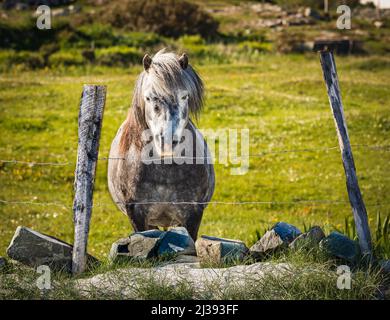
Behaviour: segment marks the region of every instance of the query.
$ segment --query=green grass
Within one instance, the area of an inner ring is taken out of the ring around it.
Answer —
[[[340,154],[337,149],[323,150],[338,145],[333,121],[329,106],[318,57],[314,54],[307,56],[283,56],[261,55],[251,63],[200,65],[193,61],[205,81],[207,92],[206,104],[198,124],[198,128],[250,128],[250,153],[265,155],[251,158],[249,173],[241,176],[230,175],[231,165],[216,165],[216,188],[212,201],[265,201],[288,202],[279,204],[235,205],[212,204],[205,210],[199,234],[241,239],[251,246],[256,240],[257,234],[280,220],[299,226],[319,224],[328,231],[343,228],[346,217],[351,217]],[[0,159],[45,162],[69,162],[67,166],[47,166],[0,163],[0,199],[10,201],[27,201],[51,203],[47,205],[0,203],[0,255],[4,255],[17,225],[23,225],[60,238],[69,242],[73,241],[72,205],[73,197],[73,184],[77,144],[77,121],[79,102],[83,83],[103,83],[109,86],[100,145],[100,157],[106,157],[113,137],[128,111],[132,88],[141,66],[125,69],[113,69],[97,67],[73,68],[53,70],[25,71],[14,69],[7,73],[0,74]],[[345,111],[352,145],[359,145],[353,148],[359,181],[368,212],[370,224],[374,230],[378,211],[383,218],[390,214],[388,165],[390,158],[389,149],[366,148],[360,145],[390,146],[390,88],[388,84],[390,73],[388,58],[345,58],[336,57]],[[106,182],[107,162],[102,160],[98,164],[88,251],[99,258],[105,257],[114,241],[131,233],[131,227],[127,219],[111,201]],[[314,200],[344,201],[340,203],[307,203],[300,200]],[[309,152],[277,153],[282,150],[296,150],[313,149]],[[379,59],[381,68],[369,69],[371,59],[377,67]]]

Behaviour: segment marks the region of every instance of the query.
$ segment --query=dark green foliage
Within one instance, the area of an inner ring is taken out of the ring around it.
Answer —
[[[80,27],[73,30],[72,29],[64,30],[58,37],[63,48],[79,48],[102,47],[106,47],[114,45],[117,43],[117,39],[113,32],[112,28],[109,25],[93,24],[91,25],[85,25]]]
[[[0,56],[0,64],[3,70],[12,66],[21,66],[25,69],[36,69],[44,67],[45,63],[44,58],[41,54],[33,52],[25,51],[21,51],[17,52],[13,51],[5,52]]]
[[[145,48],[163,43],[163,39],[158,35],[154,33],[138,32],[122,32],[115,30],[109,25],[94,23],[96,24],[86,25],[73,29],[68,29],[61,32],[58,36],[59,42],[62,48],[105,48],[113,46],[123,46]]]
[[[108,48],[97,50],[96,56],[96,60],[98,64],[109,66],[127,66],[133,64],[141,63],[143,55],[140,51],[134,48],[122,47],[112,47]]]
[[[112,26],[132,31],[143,31],[154,32],[165,36],[176,37],[185,34],[198,34],[208,38],[213,36],[217,33],[218,23],[209,14],[204,11],[197,5],[186,1],[172,0],[123,0],[112,3],[102,10],[102,20],[107,23],[111,24]]]
[[[41,30],[36,27],[36,19],[30,18],[20,25],[14,25],[6,24],[0,21],[0,48],[20,50],[38,50],[42,45],[55,42],[57,34],[62,30],[66,28],[66,25],[60,23],[54,28],[46,30]]]
[[[117,44],[123,46],[135,47],[140,48],[146,48],[158,45],[164,45],[166,41],[162,37],[155,33],[145,32],[125,32],[117,34]]]
[[[48,61],[50,66],[52,67],[65,66],[80,65],[84,64],[85,61],[84,61],[83,57],[79,51],[59,51],[50,56]]]
[[[376,215],[375,223],[375,227],[372,231],[372,239],[374,250],[374,255],[386,259],[390,259],[390,215],[384,216],[379,210]],[[346,217],[344,224],[344,230],[340,232],[342,232],[350,238],[356,240],[358,239],[356,233],[356,229],[354,221],[352,217]]]

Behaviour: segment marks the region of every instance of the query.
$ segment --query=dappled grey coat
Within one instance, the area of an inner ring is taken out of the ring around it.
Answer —
[[[143,93],[146,77],[152,77],[153,73],[159,75],[158,79],[154,79],[157,87],[165,87],[163,91],[166,92],[175,87],[185,87],[189,92],[189,110],[195,115],[200,111],[203,101],[203,86],[199,77],[187,62],[183,65],[182,61],[172,53],[159,52],[152,58],[144,58],[145,71],[142,72],[136,84],[133,97],[132,105],[127,118],[118,131],[112,143],[109,157],[108,170],[108,182],[109,190],[113,199],[122,212],[128,215],[135,231],[143,231],[159,227],[180,226],[186,227],[193,239],[196,239],[203,212],[211,198],[214,190],[214,169],[210,161],[204,161],[200,164],[178,164],[174,161],[170,164],[163,163],[159,164],[153,163],[147,164],[142,161],[141,149],[146,145],[141,138],[141,134],[147,127],[145,119],[145,105],[143,99]],[[203,137],[190,119],[185,127],[193,134],[193,148],[198,148],[196,156],[203,154],[209,160],[210,154]]]

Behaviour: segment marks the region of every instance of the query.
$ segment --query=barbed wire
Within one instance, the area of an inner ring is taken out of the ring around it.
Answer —
[[[308,152],[325,151],[340,149],[337,145],[332,147],[314,148],[294,149],[267,151],[256,154],[242,155],[233,157],[234,160],[239,159],[246,158],[250,158],[263,157],[270,154],[300,153]],[[17,164],[22,164],[31,166],[61,166],[74,165],[76,162],[51,162],[29,161],[20,160],[12,159],[0,159],[0,163]],[[390,145],[374,145],[356,144],[351,147],[358,148],[364,148],[376,150],[384,150],[385,152],[390,151]],[[172,157],[168,157],[168,159],[177,160],[200,160],[213,159],[213,157],[200,157],[178,156],[174,156]],[[123,157],[99,157],[97,161],[120,160],[127,160]],[[142,161],[154,161],[163,160],[165,158],[157,157],[155,158],[149,158]]]
[[[69,162],[38,162],[30,161],[12,160],[8,160],[0,159],[1,164],[2,163],[19,164],[25,164],[31,166],[36,166],[34,165],[43,166],[66,166],[74,163]]]
[[[258,200],[252,201],[211,201],[207,202],[185,201],[147,201],[127,203],[125,202],[114,202],[112,203],[125,205],[129,204],[136,205],[151,205],[155,204],[178,205],[261,205],[294,205],[301,204],[310,205],[324,204],[345,205],[349,204],[349,201],[341,200],[331,200],[315,199],[313,200],[274,201],[262,201]],[[332,147],[296,149],[268,151],[257,154],[236,157],[236,158],[249,157],[262,157],[271,154],[296,153],[335,150],[339,148],[339,146],[334,146]],[[11,205],[27,205],[50,206],[54,206],[71,209],[74,207],[72,206],[57,202],[39,202],[32,200],[12,200],[0,199],[0,203]],[[44,162],[34,161],[6,160],[0,159],[0,163],[21,164],[32,166],[61,166],[74,165],[76,162]],[[351,146],[357,148],[366,148],[370,149],[390,151],[390,145],[377,145],[357,144]],[[99,157],[98,161],[117,160],[126,160],[122,157]],[[208,159],[211,157],[174,157],[170,159]],[[390,205],[390,203],[373,203],[365,205],[368,207],[374,207]],[[106,203],[97,203],[92,207],[110,206]],[[163,158],[151,158],[147,161],[163,160]]]
[[[299,204],[310,205],[324,204],[327,205],[332,204],[345,205],[349,205],[350,202],[346,200],[331,200],[315,199],[313,200],[304,200],[282,201],[210,201],[206,202],[188,201],[152,201],[130,202],[112,202],[112,204],[133,205],[153,205],[157,204],[174,205],[295,205]],[[68,205],[63,203],[55,202],[37,202],[33,200],[24,201],[16,200],[10,200],[0,199],[0,203],[10,205],[26,205],[49,206],[55,206],[72,209],[74,205]],[[390,205],[390,201],[389,203],[370,203],[366,204],[366,207],[374,207],[385,206]],[[107,203],[97,202],[91,207],[98,207],[111,206]]]

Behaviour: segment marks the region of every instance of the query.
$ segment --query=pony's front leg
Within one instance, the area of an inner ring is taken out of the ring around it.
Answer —
[[[146,219],[146,215],[143,209],[133,204],[128,204],[130,205],[126,205],[126,209],[128,217],[132,226],[134,230],[134,232],[140,232],[148,230],[147,227]]]
[[[189,213],[188,217],[183,225],[187,230],[190,235],[194,241],[196,241],[200,225],[202,218],[204,207],[199,205],[195,205],[192,209],[188,208]]]

